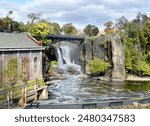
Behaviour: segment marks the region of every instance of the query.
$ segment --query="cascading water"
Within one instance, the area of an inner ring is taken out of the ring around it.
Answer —
[[[77,73],[81,72],[81,66],[78,64],[80,64],[79,61],[79,48],[78,46],[73,44],[69,44],[61,43],[61,45],[57,48],[58,54],[58,64],[60,69],[64,70],[65,73],[67,69],[72,68],[77,72],[79,72]]]

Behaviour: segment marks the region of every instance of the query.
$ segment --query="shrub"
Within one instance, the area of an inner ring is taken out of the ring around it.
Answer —
[[[150,65],[147,63],[143,61],[138,61],[136,65],[134,66],[134,70],[135,74],[137,74],[139,76],[150,76]]]
[[[104,75],[107,70],[110,66],[110,64],[106,62],[105,62],[98,58],[94,58],[94,60],[91,60],[88,65],[89,67],[90,73],[91,71],[92,76],[100,75]]]
[[[53,75],[53,70],[54,66],[56,69],[58,66],[58,62],[56,61],[51,61],[49,62],[48,71],[48,75],[51,76]]]
[[[125,49],[125,67],[129,74],[132,70],[132,60],[130,52],[128,49]]]
[[[51,66],[54,65],[58,65],[58,62],[56,61],[52,61],[50,62]]]
[[[150,52],[148,52],[144,57],[145,61],[150,64]]]

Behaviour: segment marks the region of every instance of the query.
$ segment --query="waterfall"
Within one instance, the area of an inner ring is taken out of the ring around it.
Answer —
[[[81,67],[79,61],[79,47],[77,45],[71,44],[66,44],[69,42],[62,42],[60,46],[58,48],[57,46],[58,56],[58,62],[59,68],[66,71],[67,69],[72,68],[76,70],[78,72],[82,71],[81,70]]]
[[[61,49],[57,48],[58,56],[58,62],[59,68],[62,68],[63,66],[63,60],[61,55],[60,50]]]
[[[70,54],[70,50],[69,46],[61,46],[62,52],[62,58],[65,60],[66,64],[71,64],[72,62],[71,61]]]

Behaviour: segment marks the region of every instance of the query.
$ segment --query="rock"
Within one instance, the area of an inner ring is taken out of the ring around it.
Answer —
[[[137,102],[133,102],[133,104],[136,108],[137,107],[141,105]]]
[[[110,77],[97,77],[97,80],[106,81],[110,81]]]
[[[46,86],[44,90],[43,88],[43,90],[39,97],[39,100],[47,100],[48,98],[48,90]]]
[[[61,69],[58,69],[58,74],[63,74],[65,72]]]
[[[87,78],[90,77],[86,74],[83,74],[82,76],[83,78]]]
[[[112,57],[112,63],[113,67],[111,75],[111,79],[114,81],[124,81],[125,79],[125,72],[124,61],[123,46],[122,48],[121,37],[120,39],[119,35],[115,34],[112,34],[108,36],[108,41],[112,42],[111,43],[111,45],[112,51],[111,49]]]
[[[72,75],[76,73],[76,71],[73,67],[69,67],[67,71],[68,73]]]
[[[56,79],[59,80],[63,80],[68,79],[66,78],[62,75],[57,75]]]
[[[94,37],[93,42],[93,56],[98,58],[103,59],[108,56],[106,56],[107,49],[106,51],[107,47],[107,42],[105,41],[105,37],[101,37],[97,36],[99,37]]]
[[[90,39],[91,38],[86,38],[85,41],[84,45],[85,47],[85,62],[87,62],[87,63],[92,60],[92,49],[93,51],[92,47],[92,43]]]

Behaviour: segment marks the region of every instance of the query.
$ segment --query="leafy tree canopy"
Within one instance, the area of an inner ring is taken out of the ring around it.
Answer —
[[[84,33],[89,36],[92,37],[92,36],[96,36],[99,32],[98,26],[97,28],[95,25],[89,25],[91,24],[87,25],[84,29]]]
[[[72,23],[68,23],[62,26],[64,27],[61,28],[62,32],[66,33],[64,34],[72,35],[77,34],[77,30],[75,26],[74,27]]]

